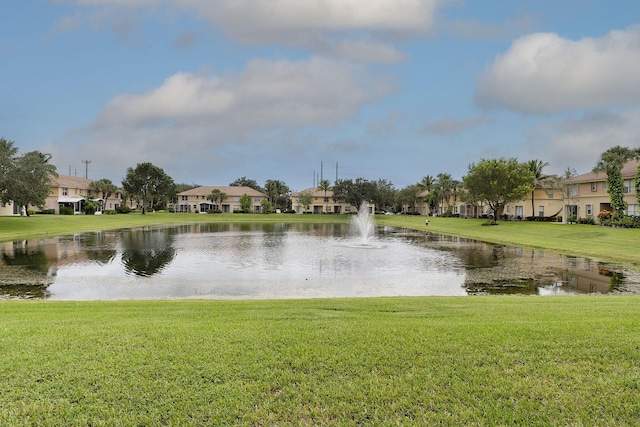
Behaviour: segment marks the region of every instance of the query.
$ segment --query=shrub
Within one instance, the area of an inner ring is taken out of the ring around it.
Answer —
[[[59,210],[59,214],[62,215],[74,215],[74,211],[72,208],[64,206],[60,206]]]
[[[607,210],[601,210],[603,211],[599,212],[597,216],[600,222],[606,221],[607,220],[611,218],[611,212]]]
[[[593,216],[588,216],[585,218],[580,218],[578,219],[578,223],[581,224],[591,225],[595,224],[595,222]]]
[[[132,209],[129,206],[125,205],[121,205],[123,206],[118,206],[116,209],[116,213],[121,214],[126,214],[130,213]]]
[[[45,209],[38,212],[36,213],[39,214],[48,214],[50,215],[55,214],[55,210],[53,209]]]
[[[115,215],[116,213],[116,211],[114,210],[105,210],[104,209],[103,214],[108,215]]]

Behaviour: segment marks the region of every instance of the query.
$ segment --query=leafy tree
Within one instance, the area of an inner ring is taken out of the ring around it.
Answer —
[[[374,183],[374,193],[371,200],[375,205],[378,210],[387,210],[391,208],[394,204],[397,192],[392,183],[384,179],[380,179]]]
[[[150,163],[146,162],[137,164],[136,168],[128,168],[126,176],[122,183],[123,188],[125,192],[142,204],[142,213],[144,216],[147,207],[156,205],[164,202],[175,193],[175,185],[173,179],[166,174],[164,170]]]
[[[90,189],[100,194],[103,200],[103,208],[106,208],[108,199],[113,193],[117,192],[117,185],[113,184],[111,180],[103,178],[99,180],[91,182],[89,185]]]
[[[408,206],[410,211],[414,214],[416,211],[416,207],[419,198],[419,194],[424,191],[422,187],[418,184],[413,184],[405,187],[398,192],[398,204]]]
[[[4,138],[0,138],[0,192],[4,193],[7,189],[8,183],[10,179],[10,174],[15,165],[15,161],[18,151],[18,150],[14,145],[14,141],[8,141]]]
[[[95,198],[91,196],[90,196],[85,199],[85,200],[83,208],[84,213],[88,215],[92,215],[96,213],[95,212],[99,210],[100,206],[100,202]]]
[[[618,219],[622,217],[627,207],[627,204],[624,199],[623,186],[621,171],[624,164],[635,156],[637,152],[626,147],[615,146],[602,153],[600,159],[592,171],[597,172],[604,172],[607,176],[606,180],[607,184],[607,191],[609,195],[611,204],[613,211],[613,218]]]
[[[363,178],[357,178],[355,182],[349,179],[345,180],[339,180],[334,183],[333,190],[333,200],[337,202],[343,202],[359,208],[363,201],[371,202],[374,200],[376,187],[374,183]]]
[[[248,194],[243,194],[240,198],[240,203],[242,212],[247,213],[251,212],[251,198]]]
[[[283,182],[279,180],[267,180],[265,184],[265,191],[271,203],[275,208],[279,208],[285,210],[289,207],[290,203],[290,190],[288,186]]]
[[[207,196],[207,200],[208,200],[212,201],[214,205],[218,206],[218,210],[221,210],[221,205],[224,200],[228,197],[227,194],[216,188],[212,190],[211,194]],[[218,200],[220,200],[220,205],[217,204]]]
[[[531,172],[533,173],[534,177],[534,188],[531,193],[532,217],[535,216],[535,188],[542,188],[545,183],[544,176],[542,172],[545,167],[549,165],[547,162],[543,162],[537,159],[535,160],[531,160],[527,163]]]
[[[273,213],[274,209],[272,204],[269,200],[265,199],[261,201],[261,204],[263,213]]]
[[[493,211],[494,222],[497,222],[498,216],[504,205],[509,202],[522,200],[528,192],[532,191],[534,183],[534,176],[526,163],[520,163],[515,159],[501,159],[483,159],[477,164],[473,163],[469,165],[468,172],[463,179],[464,187],[467,191],[465,199],[474,202],[486,202]]]
[[[50,191],[49,182],[49,175],[56,175],[56,167],[49,163],[51,155],[36,151],[32,151],[24,154],[23,156],[16,158],[13,167],[10,171],[11,178],[6,183],[6,190],[2,195],[2,201],[6,203],[11,200],[18,206],[23,208],[28,217],[28,206],[43,206]]]
[[[313,197],[312,193],[304,192],[299,195],[299,200],[300,204],[304,207],[304,212],[308,211],[313,201]]]
[[[248,178],[243,176],[243,177],[237,179],[228,185],[233,186],[244,186],[249,187],[261,192],[266,192],[263,188],[258,185],[257,181]]]

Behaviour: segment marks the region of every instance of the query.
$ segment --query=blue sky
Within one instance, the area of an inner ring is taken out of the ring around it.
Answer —
[[[263,185],[267,179],[282,179],[294,192],[311,187],[320,172],[333,183],[337,169],[339,179],[388,179],[398,188],[421,181],[423,176],[447,173],[460,180],[470,164],[484,158],[515,157],[522,161],[538,159],[548,163],[545,173],[561,173],[569,167],[581,174],[590,171],[603,151],[615,145],[640,147],[640,2],[621,0],[491,0],[67,0],[6,1],[1,7],[0,43],[0,136],[13,141],[21,151],[39,150],[51,153],[60,173],[84,176],[89,159],[89,179],[109,178],[119,185],[128,168],[146,160],[160,166],[177,182],[224,186],[243,175]]]

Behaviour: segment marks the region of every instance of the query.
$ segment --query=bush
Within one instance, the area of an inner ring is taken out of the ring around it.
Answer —
[[[579,218],[578,221],[579,224],[594,225],[595,223],[593,216],[588,216],[585,218]]]
[[[38,212],[36,213],[39,214],[46,215],[46,214],[50,215],[55,214],[55,210],[53,209],[46,209]]]
[[[116,209],[116,213],[121,214],[127,214],[131,212],[132,210],[129,206],[125,205],[121,205],[123,206],[118,206]]]
[[[74,211],[72,208],[64,206],[60,206],[59,210],[59,214],[62,215],[74,215]]]
[[[116,213],[116,211],[114,210],[105,210],[104,209],[103,214],[108,215],[115,215]]]

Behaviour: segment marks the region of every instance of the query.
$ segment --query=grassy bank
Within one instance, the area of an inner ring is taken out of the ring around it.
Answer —
[[[430,217],[429,231],[466,237],[494,243],[537,248],[562,253],[630,263],[640,265],[640,229],[618,229],[585,225],[572,225],[553,223],[507,222],[502,221],[496,226],[482,226],[484,220]],[[0,241],[7,241],[92,231],[140,226],[205,222],[348,222],[350,216],[274,214],[270,215],[252,214],[226,214],[218,215],[153,213],[143,216],[139,212],[126,215],[82,216],[38,215],[27,217],[0,217]],[[424,217],[399,215],[385,216],[380,215],[375,218],[379,224],[425,230]]]
[[[283,301],[191,301],[78,303],[6,301],[0,304],[0,388],[0,425],[355,425],[637,425],[640,421],[640,350],[636,341],[640,322],[640,308],[635,297],[561,297],[402,298]]]
[[[596,258],[606,260],[620,261],[640,265],[640,229],[625,229],[586,225],[550,223],[538,223],[519,221],[501,221],[495,226],[483,226],[484,220],[452,218],[437,218],[430,218],[429,231],[465,237],[493,243],[536,248],[562,253]],[[424,217],[396,215],[377,217],[378,223],[393,226],[421,229],[425,230]]]

